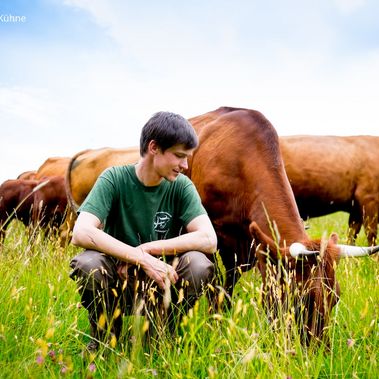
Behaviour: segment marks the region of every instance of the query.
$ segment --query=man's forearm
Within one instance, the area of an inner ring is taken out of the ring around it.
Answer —
[[[143,250],[139,248],[135,248],[120,241],[101,230],[93,227],[88,228],[82,228],[76,231],[73,235],[72,243],[77,246],[84,247],[82,248],[96,250],[112,256],[122,261],[132,264],[139,264],[143,259]]]
[[[207,254],[212,254],[216,251],[216,247],[215,242],[211,239],[207,233],[200,231],[195,231],[175,237],[170,239],[153,241],[139,245],[143,250],[153,255],[172,255],[188,251],[199,251],[203,252]]]

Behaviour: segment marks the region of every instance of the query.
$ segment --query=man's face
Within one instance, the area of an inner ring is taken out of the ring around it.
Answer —
[[[165,178],[166,180],[173,181],[178,177],[178,175],[188,168],[188,157],[190,157],[195,149],[185,149],[184,145],[178,144],[180,145],[175,145],[169,148],[163,152],[159,149],[159,151],[155,158],[155,165],[156,169],[160,176]]]

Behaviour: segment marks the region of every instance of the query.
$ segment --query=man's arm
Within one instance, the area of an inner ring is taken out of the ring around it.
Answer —
[[[153,241],[139,245],[143,250],[153,255],[171,255],[188,251],[200,251],[209,254],[213,254],[217,248],[217,237],[209,217],[205,214],[203,214],[194,218],[186,227],[187,233],[170,239]]]
[[[124,262],[136,265],[140,265],[147,275],[155,281],[161,288],[165,287],[165,280],[167,276],[173,284],[178,280],[178,276],[173,267],[152,256],[139,247],[133,247],[120,241],[101,230],[101,222],[98,217],[88,212],[82,211],[79,215],[73,230],[72,243],[83,248],[96,250],[112,256]]]

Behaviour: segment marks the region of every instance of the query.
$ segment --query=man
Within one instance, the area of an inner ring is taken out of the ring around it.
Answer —
[[[158,291],[171,294],[179,302],[184,294],[189,307],[201,295],[203,287],[213,279],[214,265],[206,255],[216,252],[217,237],[192,181],[180,173],[188,167],[188,159],[198,144],[198,139],[190,123],[179,115],[167,112],[158,112],[142,128],[140,143],[140,159],[137,164],[110,168],[102,173],[79,210],[79,215],[73,231],[72,243],[87,249],[72,259],[71,266],[73,270],[70,276],[77,281],[83,304],[89,312],[92,340],[88,346],[89,351],[95,351],[105,338],[117,339],[121,333],[122,319],[120,313],[132,313],[137,309],[160,301]]]

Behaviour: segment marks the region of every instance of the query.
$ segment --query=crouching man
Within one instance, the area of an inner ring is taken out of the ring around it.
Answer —
[[[83,305],[88,311],[92,339],[87,348],[91,352],[95,352],[101,342],[111,334],[113,339],[119,337],[122,325],[122,314],[134,314],[136,307],[147,306],[152,302],[162,301],[162,293],[170,291],[173,299],[178,299],[178,294],[183,295],[187,308],[192,305],[213,278],[214,266],[208,256],[216,252],[217,240],[215,232],[192,181],[181,172],[188,167],[188,159],[198,144],[198,139],[190,123],[179,115],[167,112],[158,112],[143,127],[140,140],[140,160],[134,165],[111,167],[102,173],[79,210],[79,215],[73,231],[72,243],[86,249],[71,260],[71,277],[77,282]]]

